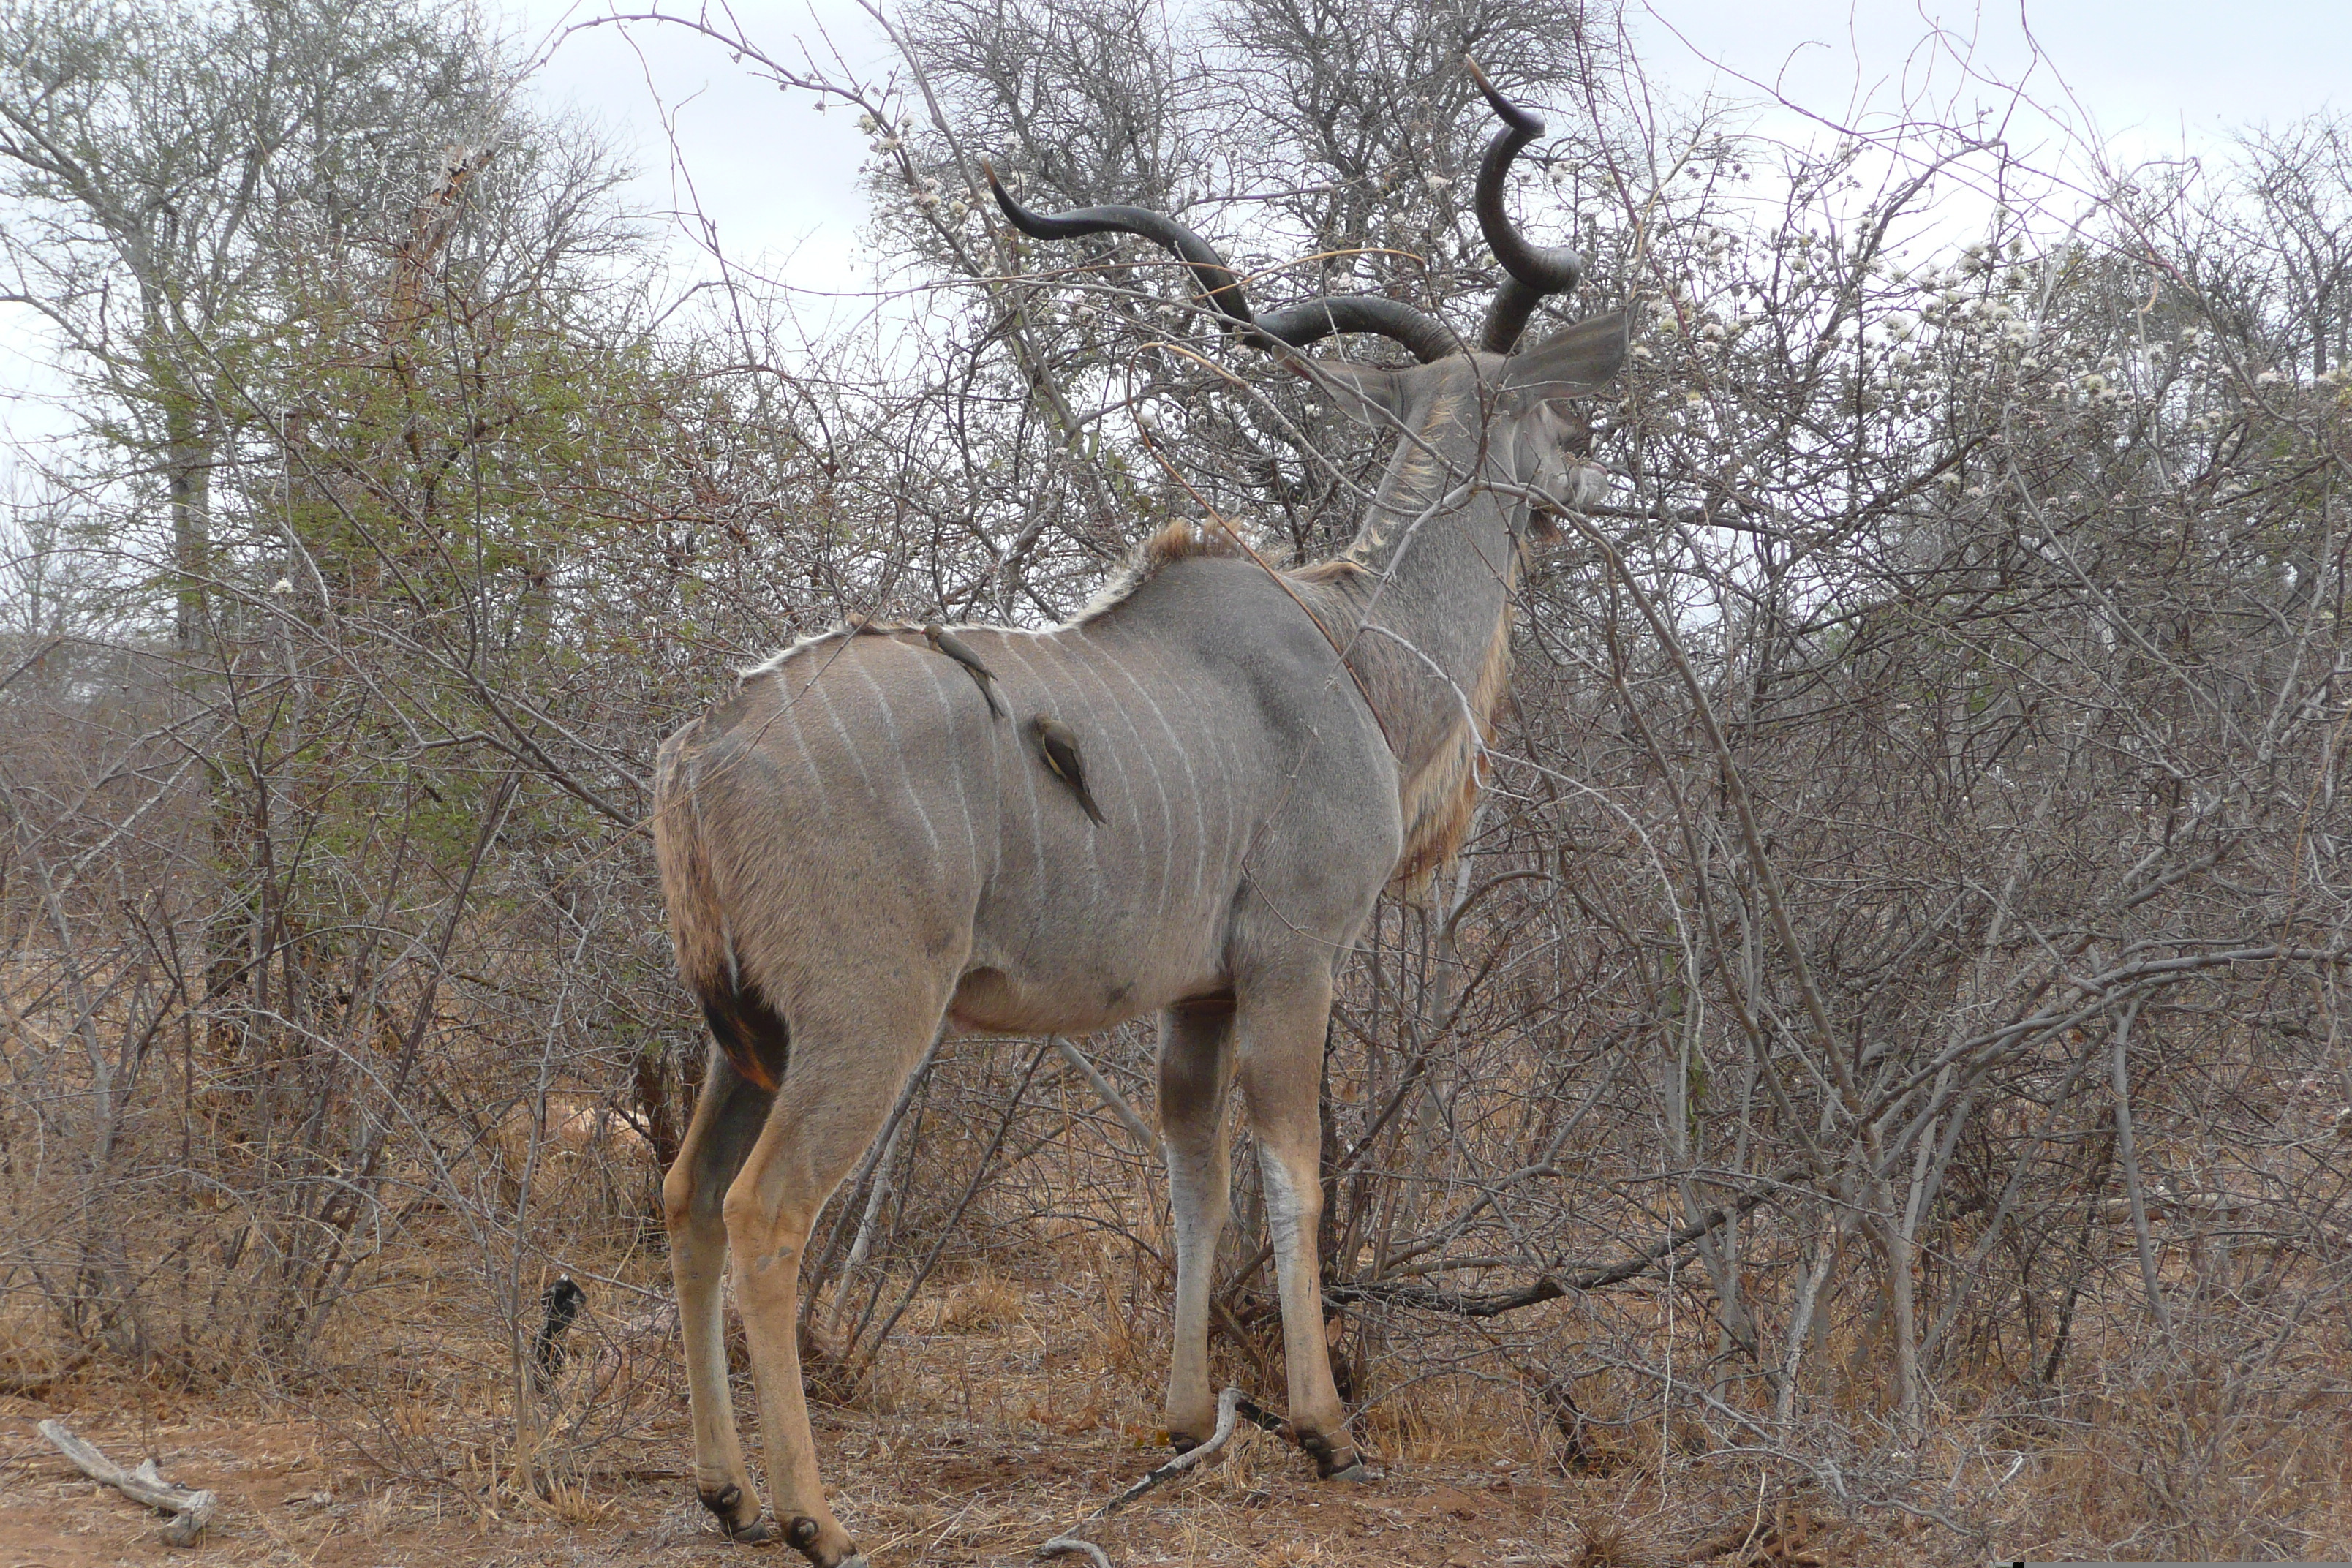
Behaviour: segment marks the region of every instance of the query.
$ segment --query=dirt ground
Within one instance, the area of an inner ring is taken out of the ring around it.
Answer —
[[[1357,1432],[1382,1469],[1369,1484],[1318,1483],[1307,1456],[1245,1423],[1222,1455],[1103,1521],[1089,1516],[1169,1455],[1158,1429],[1166,1331],[1146,1279],[1074,1251],[1056,1271],[1018,1280],[981,1268],[925,1287],[886,1345],[854,1408],[812,1399],[812,1417],[832,1506],[878,1568],[1028,1563],[1046,1539],[1082,1533],[1122,1568],[1160,1563],[1649,1568],[1703,1560],[1735,1568],[1824,1568],[1828,1563],[1979,1562],[1954,1534],[1839,1521],[1799,1494],[1760,1498],[1750,1461],[1649,1428],[1573,1471],[1550,1425],[1507,1390],[1469,1379],[1411,1379],[1360,1408]],[[598,1286],[574,1332],[576,1350],[541,1409],[553,1430],[528,1484],[517,1484],[511,1348],[452,1269],[426,1270],[423,1258],[343,1314],[304,1369],[266,1391],[240,1382],[194,1390],[96,1361],[58,1377],[35,1398],[0,1393],[0,1568],[207,1563],[278,1568],[608,1568],[803,1563],[796,1552],[738,1547],[719,1538],[692,1494],[690,1434],[673,1321],[643,1316],[658,1289]],[[152,1457],[165,1479],[218,1494],[215,1521],[193,1552],[165,1544],[163,1518],[85,1479],[35,1430],[54,1416],[126,1468]],[[1256,1364],[1220,1342],[1217,1373],[1254,1393],[1281,1388],[1277,1341]],[[757,1474],[756,1404],[739,1375],[736,1411]]]
[[[1993,1542],[2120,1543],[2122,1551],[2021,1550],[2019,1556],[2126,1556],[2149,1507],[2093,1431],[2027,1433],[1958,1419],[1906,1481],[1880,1454],[1880,1479],[1841,1508],[1799,1477],[1681,1418],[1587,1429],[1574,1464],[1554,1424],[1512,1387],[1470,1374],[1406,1377],[1358,1406],[1357,1432],[1384,1472],[1367,1485],[1316,1482],[1309,1459],[1245,1424],[1222,1456],[1104,1521],[1096,1510],[1168,1456],[1157,1429],[1165,1326],[1149,1309],[1149,1280],[1073,1253],[1058,1270],[1019,1280],[978,1268],[920,1290],[850,1407],[813,1399],[812,1418],[833,1507],[878,1568],[1012,1568],[1053,1536],[1083,1534],[1121,1568],[1167,1563],[1449,1568],[1527,1564],[1567,1568],[1822,1568],[1857,1563],[1941,1568],[1998,1556]],[[795,1552],[737,1547],[719,1537],[691,1492],[690,1436],[672,1321],[644,1314],[656,1289],[599,1286],[553,1392],[529,1405],[550,1424],[527,1473],[516,1461],[513,1344],[447,1271],[397,1270],[325,1338],[310,1360],[265,1390],[239,1379],[196,1388],[96,1361],[51,1378],[37,1398],[0,1394],[0,1568],[196,1563],[285,1568],[624,1568],[802,1563]],[[83,1478],[35,1429],[54,1416],[126,1468],[152,1457],[166,1479],[218,1494],[215,1522],[193,1552],[165,1544],[163,1518]],[[2311,1451],[2289,1465],[2284,1429],[2261,1449],[2278,1486],[2311,1491],[2277,1508],[2326,1522],[2341,1509],[2343,1450],[2308,1416],[2296,1428]],[[1278,1342],[1253,1357],[1220,1341],[1218,1375],[1255,1394],[1281,1387]],[[757,1472],[757,1433],[749,1382],[738,1377],[737,1415]]]
[[[1039,1298],[1003,1310],[1008,1290],[990,1287],[998,1307],[959,1327],[956,1295],[887,1349],[888,1393],[876,1410],[815,1406],[813,1416],[835,1508],[879,1568],[1025,1563],[1053,1535],[1083,1532],[1121,1568],[1160,1563],[1559,1565],[1574,1568],[1687,1562],[1723,1529],[1720,1513],[1633,1466],[1619,1475],[1566,1475],[1519,1431],[1480,1424],[1375,1434],[1385,1472],[1368,1485],[1317,1483],[1307,1458],[1246,1425],[1215,1463],[1172,1481],[1108,1521],[1088,1521],[1097,1506],[1167,1456],[1150,1426],[1157,1381],[1101,1354],[1100,1329]],[[683,1401],[665,1384],[628,1440],[602,1447],[587,1468],[533,1495],[450,1463],[437,1475],[405,1475],[371,1449],[363,1421],[297,1397],[174,1393],[93,1367],[64,1380],[40,1398],[0,1397],[0,1568],[205,1563],[311,1568],[508,1568],[801,1562],[795,1552],[736,1547],[715,1536],[686,1479],[690,1440]],[[216,1521],[193,1553],[163,1542],[163,1519],[84,1479],[34,1430],[53,1415],[126,1468],[152,1456],[167,1479],[219,1495]],[[1759,1512],[1754,1542],[1717,1561],[1795,1567],[1862,1560],[1859,1542],[1798,1510],[1795,1523]],[[459,1454],[485,1429],[481,1411],[445,1384],[395,1413],[425,1454]],[[1900,1561],[1879,1542],[1867,1560]]]
[[[336,1458],[332,1437],[300,1419],[135,1419],[87,1407],[67,1417],[79,1433],[126,1465],[152,1455],[168,1478],[217,1491],[221,1512],[194,1558],[220,1563],[349,1565],[680,1564],[741,1561],[744,1552],[712,1535],[683,1478],[638,1476],[527,1511],[488,1512],[435,1489],[423,1493]],[[1577,1521],[1592,1500],[1507,1467],[1392,1474],[1367,1487],[1318,1486],[1307,1461],[1258,1434],[1244,1433],[1241,1449],[1213,1474],[1182,1479],[1087,1532],[1121,1563],[1197,1563],[1485,1564],[1574,1563],[1583,1558],[1588,1536]],[[1076,1437],[1029,1443],[985,1427],[828,1412],[818,1421],[838,1509],[878,1564],[1022,1562],[1048,1535],[1078,1525],[1089,1508],[1154,1458],[1130,1445]],[[76,1568],[192,1560],[162,1542],[162,1519],[86,1480],[33,1431],[34,1415],[17,1407],[0,1425],[0,1568]]]

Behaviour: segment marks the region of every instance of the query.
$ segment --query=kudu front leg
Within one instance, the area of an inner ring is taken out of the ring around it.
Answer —
[[[1331,1372],[1322,1303],[1318,1245],[1321,1213],[1319,1095],[1323,1043],[1329,1001],[1328,978],[1318,971],[1313,979],[1244,998],[1237,1016],[1240,1083],[1258,1149],[1271,1247],[1276,1262],[1287,1377],[1288,1417],[1297,1438],[1326,1479],[1365,1479],[1369,1474],[1345,1426],[1345,1415]]]
[[[1159,1068],[1159,1106],[1170,1179],[1176,1258],[1176,1300],[1165,1418],[1171,1442],[1181,1452],[1207,1441],[1215,1428],[1216,1401],[1209,1372],[1208,1337],[1215,1256],[1229,1210],[1229,1150],[1223,1110],[1231,1080],[1233,1009],[1230,1003],[1199,1003],[1169,1009],[1162,1016]]]
[[[693,1427],[694,1471],[698,1494],[732,1539],[751,1543],[772,1539],[775,1531],[761,1520],[759,1494],[748,1470],[734,1421],[728,1379],[722,1284],[728,1252],[722,1202],[766,1120],[773,1097],[744,1080],[715,1049],[678,1154],[663,1182],[664,1208],[685,1353]]]

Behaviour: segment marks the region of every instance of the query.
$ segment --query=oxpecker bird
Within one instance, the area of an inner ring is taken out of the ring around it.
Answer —
[[[1084,765],[1077,738],[1068,726],[1046,715],[1039,714],[1032,718],[1028,727],[1036,742],[1042,759],[1050,771],[1073,791],[1085,812],[1098,826],[1107,821],[1094,800],[1085,780]]]
[[[971,647],[936,621],[923,626],[923,636],[933,649],[964,667],[982,693],[992,717],[1001,720],[1006,715],[992,689],[993,674]]]

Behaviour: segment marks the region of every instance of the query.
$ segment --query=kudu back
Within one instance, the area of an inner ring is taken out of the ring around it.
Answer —
[[[1206,1439],[1215,1418],[1206,1353],[1213,1260],[1228,1206],[1226,1100],[1237,1081],[1259,1152],[1283,1316],[1290,1428],[1327,1478],[1365,1475],[1328,1368],[1318,1258],[1319,1064],[1334,976],[1386,884],[1423,873],[1454,850],[1478,791],[1484,732],[1507,678],[1508,604],[1533,491],[1577,506],[1597,488],[1569,400],[1606,382],[1624,358],[1624,318],[1586,320],[1532,349],[1512,352],[1540,297],[1573,288],[1583,268],[1574,253],[1529,245],[1501,213],[1504,175],[1543,124],[1478,79],[1504,125],[1483,160],[1475,200],[1482,228],[1509,275],[1474,347],[1436,317],[1385,298],[1320,298],[1259,316],[1211,246],[1160,213],[1113,205],[1043,217],[995,190],[1013,225],[1039,239],[1129,232],[1174,250],[1206,304],[1360,416],[1396,429],[1400,441],[1355,542],[1338,559],[1276,574],[1219,537],[1178,525],[1150,542],[1129,579],[1066,626],[951,628],[961,648],[992,673],[1007,714],[993,716],[979,680],[917,631],[855,627],[806,640],[744,675],[739,692],[667,740],[657,765],[655,839],[681,974],[703,1004],[718,1047],[664,1193],[693,1408],[697,1490],[735,1540],[782,1538],[824,1568],[864,1560],[824,1501],[803,1397],[795,1330],[797,1275],[818,1210],[876,1136],[908,1075],[940,1029],[1076,1034],[1160,1013],[1159,1101],[1176,1231],[1177,1294],[1166,1418],[1180,1447]],[[720,1272],[731,1252],[759,1396],[776,1522],[765,1523],[732,1420],[722,1331]],[[1405,344],[1420,363],[1382,371],[1298,353],[1325,335],[1370,331]],[[1100,826],[1041,758],[1030,726],[1044,714],[1076,737]]]

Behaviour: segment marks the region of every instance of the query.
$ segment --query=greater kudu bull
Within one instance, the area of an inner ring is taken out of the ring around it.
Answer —
[[[1528,352],[1512,352],[1540,297],[1574,287],[1583,265],[1572,251],[1531,247],[1502,214],[1504,176],[1543,123],[1479,80],[1505,125],[1483,158],[1475,205],[1508,277],[1473,348],[1435,317],[1383,298],[1327,298],[1258,317],[1208,244],[1161,214],[1114,205],[1044,217],[995,193],[1014,226],[1045,239],[1131,232],[1175,250],[1207,302],[1360,416],[1396,427],[1401,442],[1355,542],[1336,560],[1278,573],[1195,528],[1163,530],[1129,579],[1066,626],[955,628],[963,648],[993,674],[1007,713],[918,629],[847,628],[807,640],[746,674],[737,696],[677,731],[660,751],[654,825],[678,963],[719,1043],[664,1197],[689,1375],[698,1493],[737,1540],[770,1539],[733,1426],[721,1328],[720,1268],[732,1247],[781,1533],[823,1568],[863,1561],[824,1502],[803,1403],[795,1325],[797,1275],[817,1211],[866,1147],[944,1018],[967,1030],[1082,1034],[1160,1010],[1160,1108],[1171,1185],[1179,1272],[1167,1423],[1180,1447],[1207,1438],[1215,1415],[1206,1352],[1213,1260],[1229,1202],[1224,1101],[1236,1076],[1258,1143],[1279,1285],[1293,1429],[1327,1478],[1362,1475],[1328,1366],[1318,1278],[1318,1071],[1334,975],[1386,884],[1422,873],[1454,850],[1480,784],[1482,734],[1507,679],[1509,601],[1532,492],[1576,506],[1599,489],[1567,400],[1608,380],[1624,358],[1625,318],[1588,319]],[[1081,739],[1100,826],[1040,763],[1030,721],[1046,714]],[[1305,358],[1297,348],[1338,331],[1375,331],[1405,344],[1422,363],[1389,371]]]

